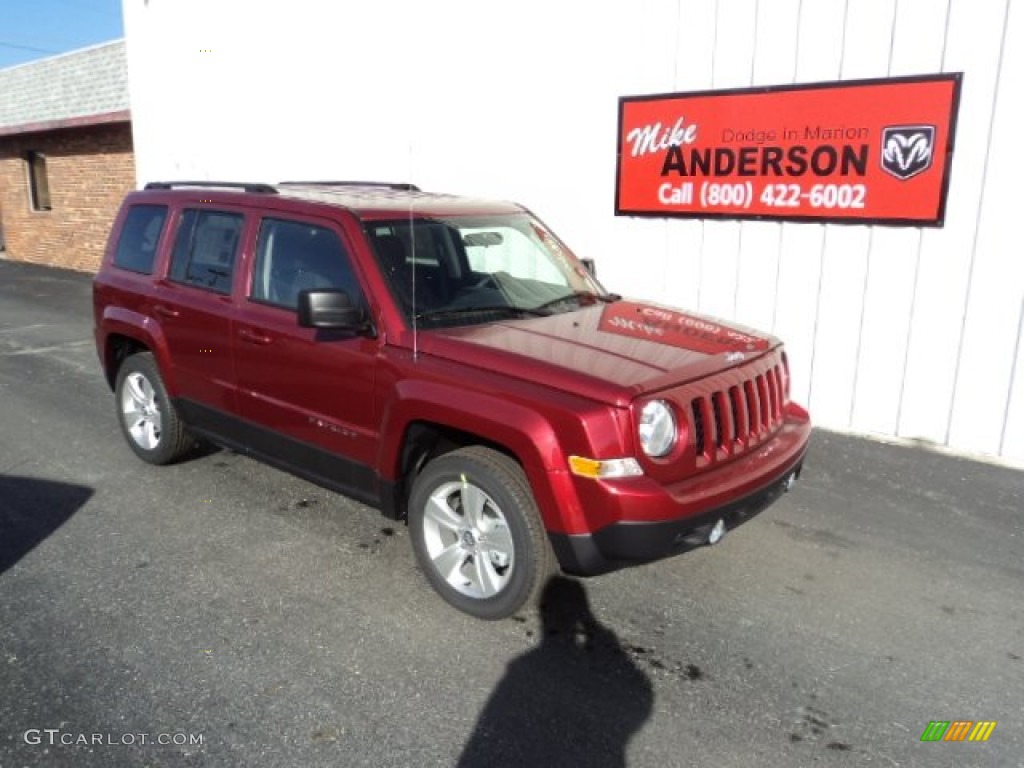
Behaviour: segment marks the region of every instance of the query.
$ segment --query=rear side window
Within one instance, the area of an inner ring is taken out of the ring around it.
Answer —
[[[151,274],[167,212],[166,206],[154,205],[138,205],[132,207],[125,219],[121,230],[114,257],[114,264],[120,268],[144,274]]]
[[[347,254],[338,235],[330,229],[302,222],[268,218],[262,221],[256,252],[251,298],[256,301],[291,309],[297,308],[299,293],[303,290],[341,289],[347,292],[354,306],[361,305],[361,293]]]
[[[182,214],[172,256],[170,275],[172,281],[181,283],[223,294],[230,294],[236,258],[244,222],[244,215],[218,211],[189,209]]]

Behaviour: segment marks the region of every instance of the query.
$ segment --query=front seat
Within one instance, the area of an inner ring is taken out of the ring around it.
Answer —
[[[329,275],[337,271],[331,263],[339,256],[324,237],[318,234],[309,238],[303,246],[297,261],[297,268],[292,279],[290,295],[292,305],[297,306],[299,293],[304,290],[313,290],[339,288],[345,289],[348,286],[336,285]]]
[[[388,234],[375,237],[374,244],[383,273],[405,307],[410,310],[415,306],[416,313],[435,308],[439,305],[438,299],[424,279],[414,280],[413,265],[408,261],[405,243],[398,235]],[[415,304],[412,300],[415,294]]]

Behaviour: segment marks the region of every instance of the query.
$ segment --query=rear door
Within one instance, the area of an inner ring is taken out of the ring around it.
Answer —
[[[246,217],[242,211],[205,208],[185,208],[179,212],[167,276],[158,282],[153,308],[166,338],[178,387],[181,407],[188,422],[203,427],[225,415],[237,413],[232,354],[232,316],[235,304],[232,291],[245,232]]]
[[[379,420],[374,412],[374,387],[379,341],[369,336],[299,327],[296,312],[299,291],[310,289],[343,289],[356,305],[367,307],[343,232],[333,221],[280,214],[260,219],[243,299],[238,307],[234,337],[236,368],[241,416],[255,427],[269,429],[260,446],[263,452],[358,492],[374,481],[369,469],[375,461]]]

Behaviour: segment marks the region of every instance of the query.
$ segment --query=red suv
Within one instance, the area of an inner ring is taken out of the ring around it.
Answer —
[[[413,185],[341,182],[261,184],[158,182],[126,196],[94,284],[95,340],[128,445],[144,461],[161,465],[183,457],[200,437],[228,446],[380,508],[387,517],[407,520],[417,562],[434,588],[453,606],[480,618],[505,618],[535,597],[550,569],[586,576],[667,556],[710,542],[764,508],[798,477],[810,433],[808,414],[789,400],[788,361],[779,340],[717,321],[607,293],[592,273],[537,217],[519,205],[422,192]]]

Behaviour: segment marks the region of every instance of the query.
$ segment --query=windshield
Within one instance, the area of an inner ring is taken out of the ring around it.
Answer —
[[[423,218],[367,223],[366,230],[391,289],[409,319],[415,318],[420,327],[478,324],[511,317],[546,315],[574,310],[583,305],[609,299],[600,286],[573,255],[543,225],[527,214],[481,217]]]

